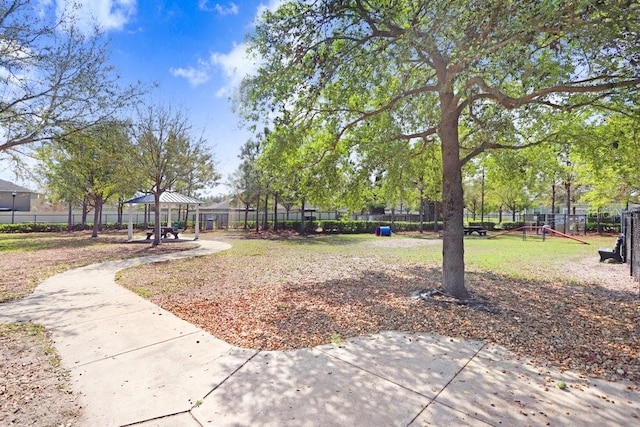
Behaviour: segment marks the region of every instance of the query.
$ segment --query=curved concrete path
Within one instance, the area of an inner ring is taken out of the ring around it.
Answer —
[[[229,425],[310,426],[347,425],[351,426],[428,425],[629,425],[640,423],[640,397],[628,384],[584,380],[571,373],[551,372],[517,360],[501,347],[425,334],[386,333],[348,340],[339,346],[331,345],[285,352],[266,352],[233,347],[114,283],[117,270],[141,264],[209,254],[231,247],[224,243],[200,240],[201,248],[172,254],[96,264],[62,273],[43,282],[30,297],[0,306],[0,322],[18,321],[39,323],[51,331],[64,366],[71,371],[71,381],[83,407],[82,426],[176,426]],[[562,379],[570,386],[563,392],[553,385],[556,379]]]

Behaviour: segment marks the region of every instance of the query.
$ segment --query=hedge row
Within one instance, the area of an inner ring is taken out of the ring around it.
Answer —
[[[322,233],[351,234],[362,234],[375,233],[377,227],[382,226],[391,226],[392,232],[419,231],[420,224],[415,222],[404,222],[396,221],[393,225],[389,222],[375,221],[347,220],[321,220],[319,221],[305,221],[304,225],[306,234]],[[286,220],[282,221],[278,221],[278,230],[281,231],[285,230],[300,231],[301,223],[299,220]],[[434,221],[430,222],[423,222],[424,231],[434,231]],[[255,222],[247,221],[247,228],[251,230],[255,228]],[[244,227],[244,222],[235,224],[236,229]],[[268,225],[269,229],[273,229],[274,225],[272,221],[268,221]],[[439,222],[437,227],[442,228],[442,223]]]
[[[320,233],[359,234],[375,233],[376,228],[380,226],[391,226],[392,232],[400,232],[419,231],[420,224],[415,222],[406,222],[396,221],[392,226],[391,222],[347,220],[323,220],[319,221],[305,221],[305,234]],[[15,224],[0,224],[0,233],[60,232],[68,231],[67,224],[27,223],[17,223]],[[525,222],[517,221],[504,221],[499,224],[484,222],[469,222],[469,226],[481,226],[489,230],[512,230],[524,226]],[[287,220],[278,222],[278,230],[285,230],[300,231],[300,221]],[[604,232],[619,232],[620,224],[606,223],[601,223]],[[113,230],[126,228],[126,224],[119,228],[117,223],[102,224],[102,230]],[[91,230],[92,225],[88,224],[84,226],[76,223],[73,227],[73,231]],[[423,222],[424,231],[434,231],[434,221]],[[597,223],[589,221],[587,225],[587,231],[597,231]],[[249,229],[255,229],[255,222],[249,221],[247,225]],[[134,224],[135,229],[141,229],[146,228],[141,224]],[[442,230],[442,223],[438,222],[438,229]],[[273,222],[269,222],[269,228],[273,229]],[[180,229],[185,227],[184,221],[180,225]],[[149,223],[147,228],[152,228],[153,224]]]
[[[67,224],[58,224],[36,223],[17,223],[13,224],[0,224],[0,233],[19,233],[42,232],[54,232],[67,231]]]
[[[0,224],[0,233],[21,233],[44,232],[63,232],[68,231],[68,225],[63,223],[57,223],[53,224],[45,223],[17,223],[13,224]],[[101,231],[108,230],[126,229],[126,224],[123,224],[121,228],[117,223],[108,223],[101,226]],[[88,224],[84,225],[80,224],[74,224],[71,231],[76,231],[91,230],[93,226],[92,224]]]

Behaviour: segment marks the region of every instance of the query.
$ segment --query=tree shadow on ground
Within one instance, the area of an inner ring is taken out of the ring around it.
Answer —
[[[162,302],[164,306],[228,342],[244,347],[272,350],[311,347],[338,339],[372,334],[388,330],[431,333],[500,344],[517,354],[564,369],[576,369],[588,375],[599,377],[619,376],[636,380],[640,379],[640,332],[636,329],[640,320],[640,301],[634,294],[605,288],[596,284],[556,281],[524,280],[493,273],[471,272],[466,275],[467,288],[476,304],[460,304],[456,302],[415,298],[415,291],[440,288],[441,269],[421,266],[382,266],[352,278],[296,283],[267,284],[248,289],[241,294],[220,292],[215,294],[171,296]]]

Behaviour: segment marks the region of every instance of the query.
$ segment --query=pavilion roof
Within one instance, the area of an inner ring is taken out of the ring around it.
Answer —
[[[199,205],[205,203],[202,201],[179,193],[168,191],[164,191],[160,196],[160,203],[177,204],[197,204]],[[154,194],[147,194],[124,202],[126,204],[151,204],[155,203]]]

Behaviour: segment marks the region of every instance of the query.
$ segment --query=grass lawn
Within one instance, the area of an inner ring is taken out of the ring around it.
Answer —
[[[126,231],[102,233],[98,238],[90,238],[91,232],[55,233],[0,234],[0,289],[0,303],[20,298],[31,293],[38,283],[50,276],[70,269],[94,263],[193,248],[196,244],[162,245],[156,249],[147,244],[128,244]]]

